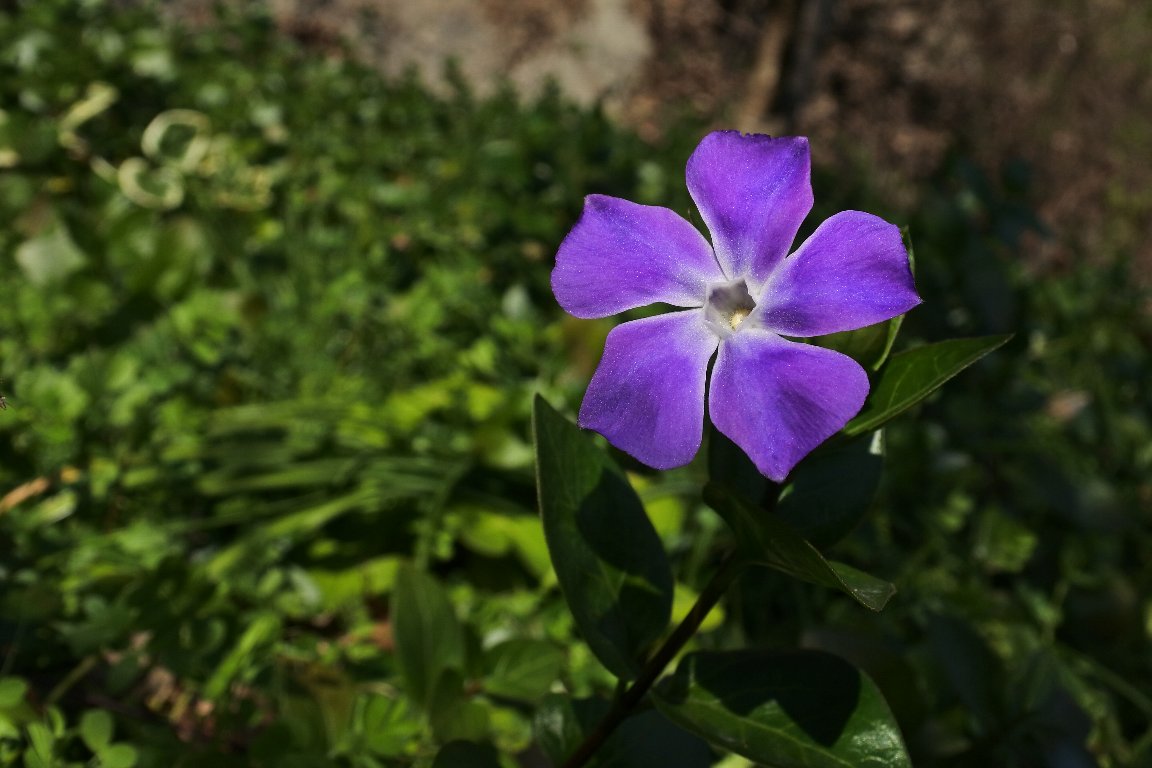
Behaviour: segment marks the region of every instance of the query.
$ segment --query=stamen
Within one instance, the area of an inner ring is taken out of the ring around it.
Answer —
[[[745,280],[739,279],[734,281],[709,285],[705,308],[705,320],[708,325],[720,338],[724,338],[735,332],[754,310],[756,305],[749,293]]]
[[[739,308],[734,311],[729,319],[729,325],[734,331],[750,313],[749,309]]]

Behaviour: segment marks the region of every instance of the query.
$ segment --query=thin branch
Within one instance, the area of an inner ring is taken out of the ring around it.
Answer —
[[[564,764],[561,768],[579,768],[585,765],[588,761],[627,717],[631,715],[670,662],[677,656],[684,646],[695,634],[706,617],[719,601],[746,563],[734,553],[730,553],[701,593],[690,611],[644,666],[636,680],[620,695],[616,697],[611,709]]]

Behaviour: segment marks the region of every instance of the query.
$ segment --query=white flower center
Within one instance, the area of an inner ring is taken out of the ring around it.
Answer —
[[[736,331],[755,308],[756,304],[749,294],[745,280],[740,279],[726,283],[709,285],[705,307],[705,322],[719,337],[724,338]]]

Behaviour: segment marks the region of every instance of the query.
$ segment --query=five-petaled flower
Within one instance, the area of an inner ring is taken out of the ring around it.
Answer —
[[[702,441],[706,379],[710,360],[716,355],[707,397],[709,415],[716,428],[744,450],[764,475],[780,483],[803,457],[840,429],[861,409],[870,388],[866,373],[852,358],[819,346],[788,340],[856,329],[895,317],[920,303],[899,229],[871,214],[848,210],[828,218],[791,256],[787,253],[812,204],[809,146],[805,137],[774,138],[725,130],[706,135],[687,162],[687,187],[712,237],[711,245],[692,225],[671,210],[601,195],[587,196],[583,214],[559,248],[551,286],[562,308],[578,318],[599,318],[658,302],[689,309],[623,323],[612,330],[579,412],[579,425],[601,433],[614,445],[654,468],[665,469],[689,463]]]

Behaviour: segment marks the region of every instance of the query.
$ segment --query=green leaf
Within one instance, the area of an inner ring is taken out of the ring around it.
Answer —
[[[437,581],[409,564],[404,564],[397,571],[393,594],[392,614],[397,660],[411,698],[422,707],[427,708],[430,704],[438,678],[447,670],[460,670],[464,669],[465,649],[463,631],[446,592]]]
[[[710,481],[726,489],[756,506],[773,500],[780,492],[780,487],[762,475],[744,451],[709,422],[706,426],[708,437],[708,461]]]
[[[560,586],[586,643],[604,666],[622,679],[634,676],[652,644],[663,633],[670,619],[673,590],[672,573],[661,543],[638,498],[622,472],[588,435],[572,424],[537,395],[534,412],[538,491],[545,536]]]
[[[17,706],[23,701],[28,688],[27,684],[23,679],[12,677],[4,677],[0,679],[0,708],[8,708]]]
[[[515,699],[534,700],[546,694],[560,672],[564,657],[560,648],[550,642],[528,639],[513,639],[491,648],[486,655],[487,672],[484,687],[488,693]]]
[[[605,716],[610,708],[609,702],[598,698],[576,699],[560,694],[550,694],[543,699],[536,709],[533,719],[533,734],[536,742],[553,764],[560,765],[577,749],[599,720]]]
[[[374,754],[385,756],[399,756],[407,745],[418,738],[423,729],[423,724],[409,699],[401,697],[393,698],[380,694],[370,693],[358,698],[353,713],[354,727],[366,748]]]
[[[898,334],[905,315],[899,315],[892,319],[859,329],[831,334],[813,338],[812,342],[820,346],[840,352],[852,358],[869,370],[878,370],[887,358]]]
[[[471,699],[465,689],[465,681],[463,675],[454,669],[447,669],[436,680],[428,706],[429,719],[434,737],[439,741],[444,742],[456,739],[481,740],[487,737],[490,729],[489,705]]]
[[[951,378],[1012,338],[1012,334],[997,335],[950,340],[918,347],[893,356],[880,373],[872,388],[872,392],[864,408],[843,430],[846,435],[853,436],[874,430],[902,413],[927,397]]]
[[[617,768],[707,768],[713,764],[713,757],[706,742],[669,721],[663,714],[649,709],[626,719],[598,750],[590,765]],[[535,739],[552,763],[558,766],[571,756],[609,710],[609,703],[601,699],[571,699],[567,696],[553,695],[544,699],[536,712],[533,725]]]
[[[798,465],[790,475],[776,506],[776,513],[790,524],[816,547],[825,547],[835,543],[853,530],[870,507],[882,476],[884,447],[883,433],[879,431],[851,441],[826,447],[813,453]]]
[[[235,680],[280,636],[282,629],[282,620],[280,616],[271,612],[256,614],[236,644],[204,684],[204,697],[211,699],[217,699],[223,696],[231,683]]]
[[[138,760],[138,753],[135,747],[125,742],[111,745],[99,752],[98,757],[100,768],[133,768]]]
[[[1009,690],[1005,666],[976,630],[963,620],[944,614],[932,616],[927,627],[929,648],[943,672],[944,684],[950,686],[981,730],[992,728],[1005,717],[1005,700]]]
[[[755,508],[722,487],[710,483],[704,490],[704,501],[719,513],[733,529],[744,556],[748,561],[768,566],[808,582],[842,591],[872,610],[881,611],[896,590],[893,585],[849,566],[828,561],[786,521],[776,514]]]
[[[897,725],[877,686],[863,673],[839,657],[816,651],[737,651],[691,653],[682,660],[675,674],[660,682],[653,697],[658,708],[672,721],[708,740],[715,746],[735,752],[751,760],[780,768],[857,768],[864,765],[897,768],[911,765]]]
[[[445,744],[437,754],[431,768],[502,768],[498,753],[491,744],[462,740],[455,740]]]
[[[114,725],[112,717],[108,712],[101,710],[88,710],[82,715],[79,725],[79,733],[86,746],[94,753],[98,753],[111,743],[114,730]]]
[[[45,286],[64,279],[83,267],[87,262],[85,255],[77,246],[62,223],[55,221],[44,232],[22,243],[15,251],[15,260],[31,284],[37,286]]]
[[[48,766],[54,764],[54,755],[56,739],[49,728],[43,722],[33,722],[28,725],[26,731],[30,746],[30,750],[25,756],[25,760],[28,765],[39,765]]]
[[[710,768],[713,762],[713,756],[707,742],[699,736],[675,724],[663,713],[655,710],[647,710],[626,719],[603,747],[603,765],[624,768],[649,768],[654,765],[663,768]]]

